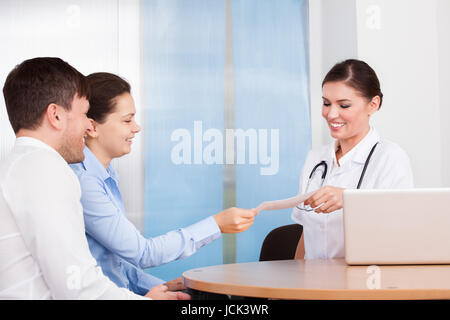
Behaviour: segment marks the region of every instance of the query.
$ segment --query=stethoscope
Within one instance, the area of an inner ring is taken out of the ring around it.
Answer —
[[[321,182],[320,187],[322,187],[324,183],[328,169],[328,166],[325,160],[322,160],[321,162],[314,166],[309,176],[305,191],[304,194],[308,193],[308,191],[309,185],[315,173],[318,168],[323,167],[323,170],[321,178]],[[378,143],[378,141],[372,148],[364,164],[364,165],[360,178],[358,182],[357,189],[359,189],[361,185],[368,165],[370,161],[370,159]],[[297,209],[307,211],[312,211],[316,208],[312,208],[308,206],[309,208],[305,207],[302,202],[301,206],[303,207],[297,206],[296,207]]]

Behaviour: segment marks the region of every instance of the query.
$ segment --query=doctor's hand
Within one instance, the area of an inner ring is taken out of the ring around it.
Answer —
[[[190,295],[187,294],[179,291],[173,292],[175,291],[169,291],[167,286],[162,284],[152,287],[145,296],[152,299],[157,300],[189,300],[191,299]]]
[[[343,203],[342,196],[344,189],[336,187],[329,186],[325,186],[320,189],[304,202],[304,206],[308,205],[313,208],[317,208],[314,211],[317,213],[329,213],[340,209],[343,207]]]
[[[222,233],[239,233],[245,231],[252,225],[254,221],[254,217],[259,213],[254,210],[243,209],[232,207],[221,212],[213,216],[220,229]]]

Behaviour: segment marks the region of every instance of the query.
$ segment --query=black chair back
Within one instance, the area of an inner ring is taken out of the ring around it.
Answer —
[[[292,224],[290,225],[282,226],[275,229],[270,232],[266,237],[262,245],[260,255],[259,261],[286,260],[294,259],[297,246],[301,236],[303,229],[301,225],[297,224]]]

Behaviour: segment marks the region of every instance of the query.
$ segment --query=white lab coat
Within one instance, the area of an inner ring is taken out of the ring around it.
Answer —
[[[323,166],[318,168],[311,180],[308,190],[305,190],[310,175],[314,166],[324,160],[328,163],[328,171],[323,186],[331,186],[349,189],[356,189],[365,163],[370,151],[376,142],[379,142],[371,158],[361,185],[360,189],[384,189],[413,188],[413,176],[409,158],[405,151],[393,142],[380,138],[375,129],[371,128],[368,134],[351,150],[340,159],[338,167],[335,153],[338,141],[309,152],[301,174],[300,183],[300,194],[320,189],[322,181],[321,177]],[[304,211],[294,208],[291,216],[293,220],[303,226],[303,232],[305,248],[305,259],[331,259],[344,257],[344,233],[342,209],[327,214]]]

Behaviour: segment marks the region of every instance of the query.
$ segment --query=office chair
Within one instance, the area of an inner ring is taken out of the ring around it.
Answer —
[[[260,255],[259,261],[286,260],[294,259],[297,246],[301,236],[303,229],[301,225],[297,224],[292,224],[279,227],[271,231],[265,238],[262,245]]]

